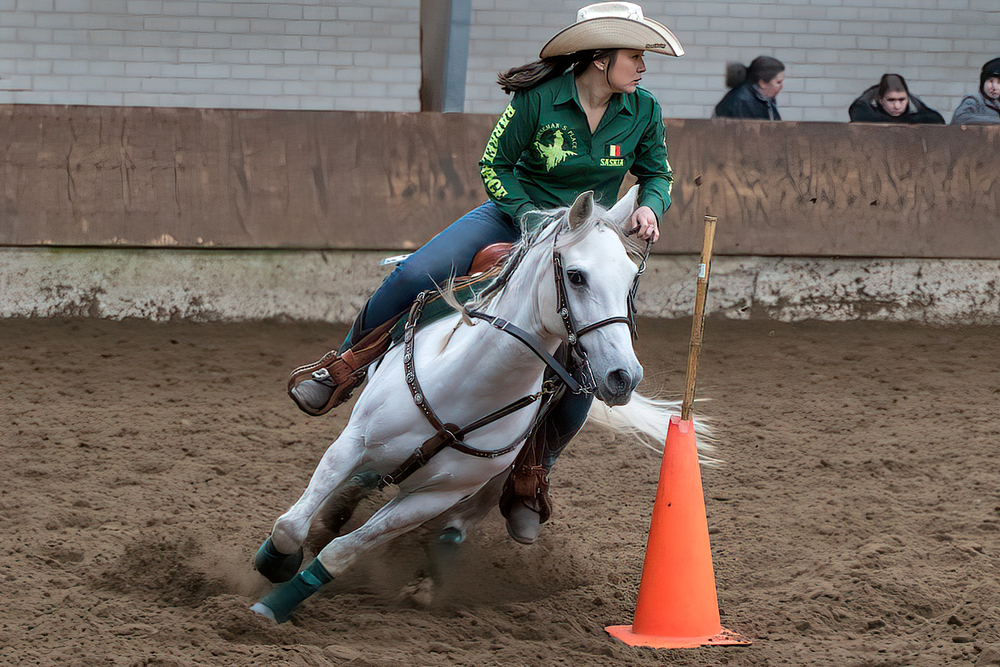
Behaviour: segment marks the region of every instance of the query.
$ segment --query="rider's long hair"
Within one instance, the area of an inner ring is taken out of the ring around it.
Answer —
[[[498,73],[497,82],[507,94],[529,90],[550,79],[561,75],[571,69],[575,76],[579,75],[593,62],[610,54],[612,55],[612,61],[609,65],[613,64],[615,50],[586,50],[564,55],[545,58]]]

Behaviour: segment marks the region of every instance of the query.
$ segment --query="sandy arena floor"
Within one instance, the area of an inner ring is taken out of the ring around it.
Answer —
[[[196,325],[82,320],[0,320],[0,497],[1,665],[87,666],[414,665],[793,665],[915,667],[1000,664],[1000,466],[997,462],[1000,336],[993,328],[931,328],[867,323],[791,325],[710,320],[700,366],[698,414],[716,422],[724,466],[703,472],[723,624],[754,639],[751,648],[632,649],[607,637],[603,626],[631,622],[659,467],[659,456],[620,437],[589,428],[574,442],[553,475],[555,515],[539,543],[527,548],[509,541],[497,514],[468,545],[449,586],[429,608],[418,608],[398,595],[426,563],[418,536],[402,539],[303,605],[291,623],[273,627],[247,610],[268,584],[251,569],[251,556],[278,514],[297,498],[321,452],[345,422],[346,409],[324,418],[305,417],[283,394],[288,370],[321,354],[344,334],[343,328],[285,324]],[[676,395],[682,390],[689,323],[642,321],[639,356],[647,369],[646,387]]]

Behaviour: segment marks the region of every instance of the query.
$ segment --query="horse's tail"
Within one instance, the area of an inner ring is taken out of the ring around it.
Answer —
[[[597,400],[593,401],[587,420],[619,433],[633,436],[644,445],[657,452],[662,453],[671,417],[680,415],[681,402],[647,397],[634,391],[628,404],[611,408]],[[721,462],[710,455],[714,450],[714,439],[712,425],[703,419],[695,420],[695,429],[700,459],[703,464],[716,464]]]

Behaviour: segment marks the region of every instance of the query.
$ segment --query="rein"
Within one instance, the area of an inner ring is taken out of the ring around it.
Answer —
[[[431,292],[424,291],[418,295],[411,309],[404,327],[404,352],[403,356],[405,379],[414,402],[437,432],[412,453],[404,462],[389,474],[380,478],[378,488],[382,489],[391,484],[398,484],[427,463],[429,459],[446,447],[451,447],[459,452],[483,458],[493,459],[515,450],[521,441],[527,437],[540,421],[546,411],[542,409],[523,434],[506,447],[496,450],[482,450],[474,448],[464,442],[465,435],[522,409],[541,399],[546,407],[560,388],[559,382],[544,381],[540,391],[517,400],[479,419],[463,428],[451,423],[443,423],[428,402],[417,377],[415,366],[414,342],[416,326],[425,303]],[[531,349],[537,349],[547,356],[558,366],[557,362],[537,343]],[[519,329],[524,335],[533,338],[530,334]],[[563,370],[571,381],[571,376]]]
[[[635,320],[635,298],[641,277],[645,271],[652,243],[647,239],[639,266],[626,300],[626,316],[612,316],[580,328],[570,309],[565,282],[565,272],[562,257],[558,250],[553,249],[553,260],[557,298],[557,310],[567,331],[567,340],[570,350],[570,356],[576,363],[586,384],[580,390],[592,394],[596,389],[596,381],[593,376],[586,349],[579,340],[587,333],[612,324],[623,323],[628,326],[633,340],[638,338]],[[637,227],[626,234],[628,236],[639,231]],[[580,392],[570,388],[575,394]]]
[[[647,240],[640,264],[627,298],[626,315],[610,317],[580,328],[571,312],[565,285],[565,271],[561,254],[553,247],[553,263],[557,296],[557,309],[566,329],[570,355],[577,363],[585,379],[584,385],[577,381],[568,370],[547,351],[538,337],[501,318],[464,307],[464,312],[470,317],[485,321],[493,327],[513,337],[526,346],[556,374],[556,379],[545,380],[537,393],[523,397],[485,416],[463,428],[451,423],[444,423],[429,404],[418,380],[415,367],[414,342],[417,324],[430,292],[420,292],[411,308],[404,327],[404,352],[403,356],[405,379],[414,402],[436,432],[391,473],[380,478],[378,488],[382,489],[391,484],[398,484],[422,467],[436,454],[446,447],[477,457],[492,459],[514,451],[541,421],[553,403],[553,398],[564,387],[575,394],[595,392],[596,386],[586,350],[580,342],[580,336],[611,324],[623,323],[628,325],[633,339],[637,338],[634,300],[650,251],[651,241]],[[480,450],[467,445],[463,439],[471,432],[516,412],[542,399],[542,407],[526,431],[511,444],[498,450]],[[523,255],[513,258],[500,276],[483,294],[489,294],[505,286]]]

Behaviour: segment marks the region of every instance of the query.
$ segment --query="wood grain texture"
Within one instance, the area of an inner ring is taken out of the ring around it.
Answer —
[[[478,174],[478,159],[495,119],[485,115],[32,106],[0,106],[0,245],[255,247],[412,250],[486,197]],[[722,255],[1000,258],[1000,127],[896,127],[823,123],[772,123],[720,120],[667,120],[668,144],[675,174],[674,203],[661,223],[663,238],[653,251],[660,254],[698,254],[705,213],[719,217],[715,252]]]

